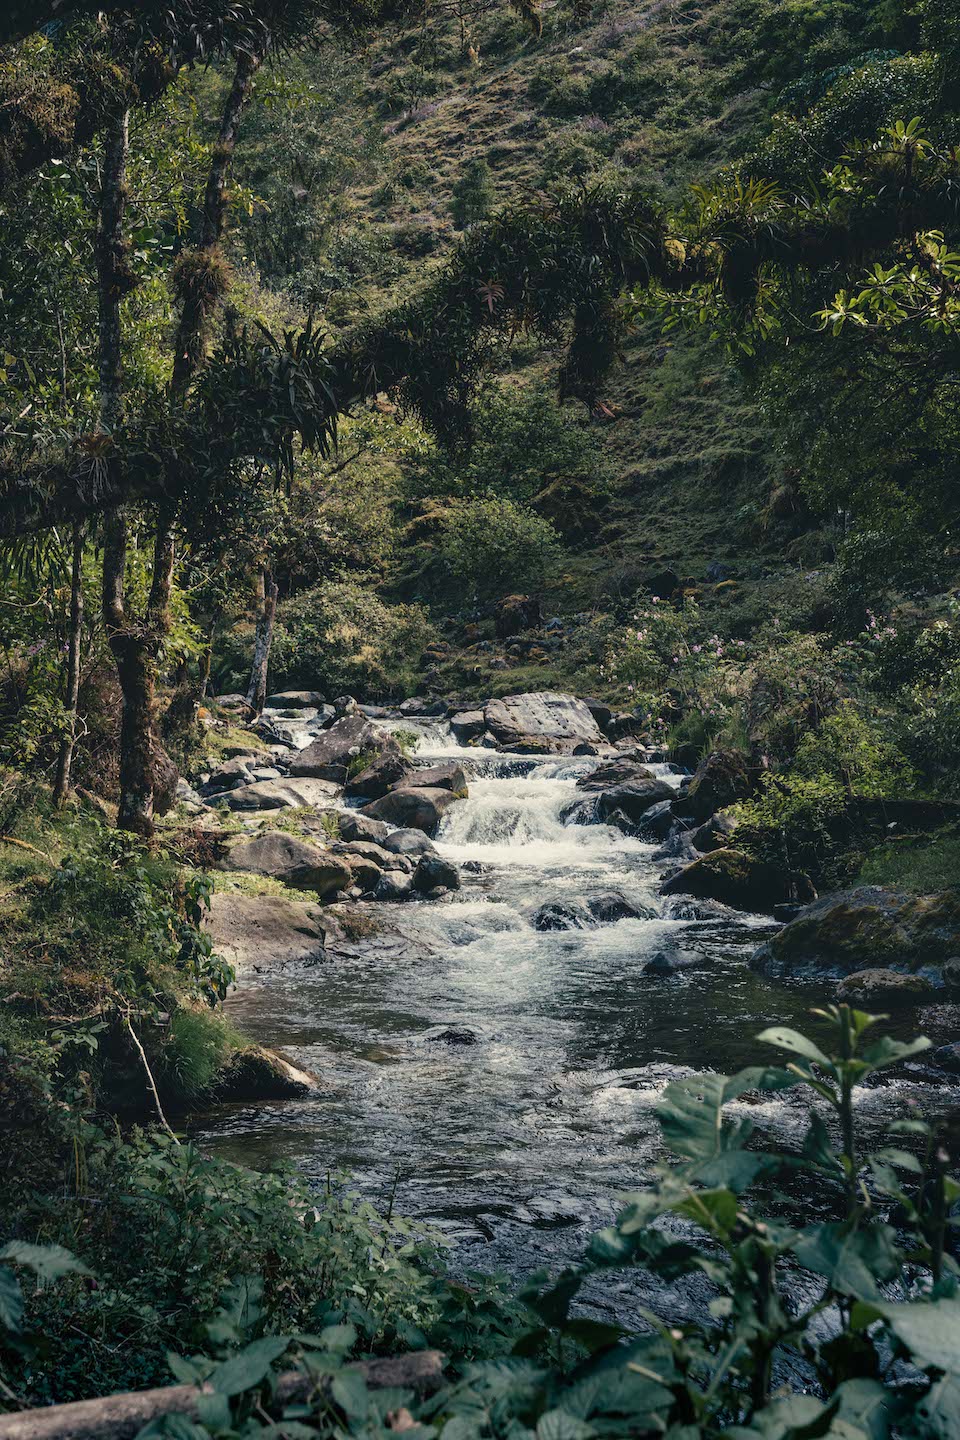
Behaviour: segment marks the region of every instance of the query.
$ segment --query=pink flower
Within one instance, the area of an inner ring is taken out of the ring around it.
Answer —
[[[676,666],[679,662],[679,657],[677,656],[673,656],[672,659],[672,663]]]
[[[693,654],[697,654],[701,653],[702,646],[698,645],[693,645]]]

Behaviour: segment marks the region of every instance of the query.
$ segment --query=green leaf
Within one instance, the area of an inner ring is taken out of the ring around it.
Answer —
[[[910,1352],[915,1364],[921,1368],[935,1367],[950,1373],[960,1373],[960,1299],[951,1297],[929,1302],[895,1304],[873,1301],[854,1307],[850,1323],[860,1326],[870,1324],[873,1319],[880,1318]]]
[[[586,1317],[575,1317],[564,1326],[564,1333],[586,1349],[591,1354],[618,1343],[625,1333],[622,1328],[616,1325],[595,1321]]]
[[[267,1375],[273,1362],[286,1351],[290,1343],[289,1337],[267,1336],[253,1342],[218,1366],[210,1375],[210,1384],[216,1392],[228,1396],[234,1396],[260,1384]]]
[[[319,1338],[322,1348],[341,1353],[348,1352],[357,1340],[357,1332],[355,1326],[348,1324],[326,1326],[321,1332]]]
[[[332,1397],[350,1419],[361,1421],[366,1419],[369,1408],[369,1398],[366,1383],[361,1373],[355,1370],[342,1370],[334,1377],[331,1387]]]
[[[933,1440],[960,1440],[960,1378],[950,1373],[934,1384],[929,1392],[916,1406],[916,1421],[922,1435]]]
[[[805,1268],[826,1277],[834,1289],[860,1299],[880,1298],[878,1283],[892,1280],[899,1271],[900,1257],[895,1245],[895,1232],[890,1226],[878,1224],[851,1231],[843,1225],[833,1223],[804,1228],[793,1247],[797,1259]]]
[[[92,1272],[70,1252],[59,1245],[37,1245],[16,1241],[7,1244],[0,1252],[0,1259],[31,1270],[43,1281],[53,1281],[69,1273],[88,1275]]]
[[[0,1264],[0,1326],[18,1334],[22,1329],[24,1310],[23,1296],[17,1277],[9,1266]]]
[[[835,1076],[836,1072],[832,1063],[817,1045],[799,1032],[789,1028],[777,1026],[766,1029],[757,1036],[758,1041],[768,1043],[815,1063],[830,1074]]]
[[[561,1409],[554,1409],[544,1413],[537,1424],[536,1433],[537,1440],[590,1440],[596,1433],[595,1429],[587,1423],[568,1414]]]

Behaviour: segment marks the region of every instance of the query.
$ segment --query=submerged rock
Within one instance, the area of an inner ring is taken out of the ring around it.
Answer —
[[[586,906],[572,902],[550,902],[540,907],[533,918],[534,929],[541,932],[574,930],[588,928],[594,924],[594,918]]]
[[[655,954],[644,965],[642,971],[644,975],[659,977],[668,977],[674,974],[701,966],[705,963],[703,956],[693,951],[676,950],[676,951],[660,951]]]
[[[652,908],[634,903],[618,892],[609,892],[587,900],[588,908],[594,919],[601,923],[615,923],[623,919],[655,919],[656,913]]]

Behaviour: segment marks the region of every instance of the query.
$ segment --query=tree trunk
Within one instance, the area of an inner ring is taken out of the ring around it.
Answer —
[[[65,700],[66,730],[61,742],[53,794],[55,807],[59,809],[65,805],[69,792],[73,754],[75,746],[81,663],[81,649],[83,614],[82,564],[84,537],[82,522],[76,522],[73,531],[70,614]]]
[[[251,718],[257,718],[261,715],[266,701],[268,671],[277,600],[278,588],[272,573],[264,565],[258,578],[259,612],[256,625],[253,664],[246,698],[246,702],[251,711]]]

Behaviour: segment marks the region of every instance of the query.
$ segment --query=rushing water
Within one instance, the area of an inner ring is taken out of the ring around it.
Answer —
[[[397,1209],[443,1226],[455,1242],[461,1266],[518,1273],[578,1256],[590,1231],[608,1221],[618,1193],[639,1187],[658,1153],[654,1108],[668,1080],[696,1069],[734,1070],[758,1059],[755,1033],[775,1021],[807,1026],[807,1010],[830,993],[765,981],[746,965],[769,921],[658,895],[659,878],[671,861],[658,847],[601,825],[565,824],[561,815],[577,796],[576,779],[598,765],[597,760],[517,757],[458,747],[446,726],[424,726],[418,761],[456,756],[470,776],[469,798],[448,811],[437,844],[457,863],[479,861],[482,873],[464,873],[464,888],[446,901],[361,907],[383,919],[387,934],[338,949],[314,967],[266,973],[240,986],[227,1003],[235,1022],[264,1044],[279,1045],[326,1080],[326,1090],[304,1101],[224,1109],[204,1119],[199,1136],[208,1147],[254,1166],[285,1158],[319,1181],[332,1170],[347,1169],[370,1199],[384,1199],[399,1178]],[[547,902],[585,902],[615,892],[652,917],[542,934],[531,923],[538,908]],[[895,1098],[931,1103],[935,1077],[917,1065],[888,1086],[859,1096],[864,1112],[888,1115]],[[750,1107],[754,1119],[775,1133],[796,1133],[803,1116],[789,1094]],[[680,949],[698,963],[666,979],[641,973],[651,955]],[[953,1098],[940,1087],[936,1103]]]

